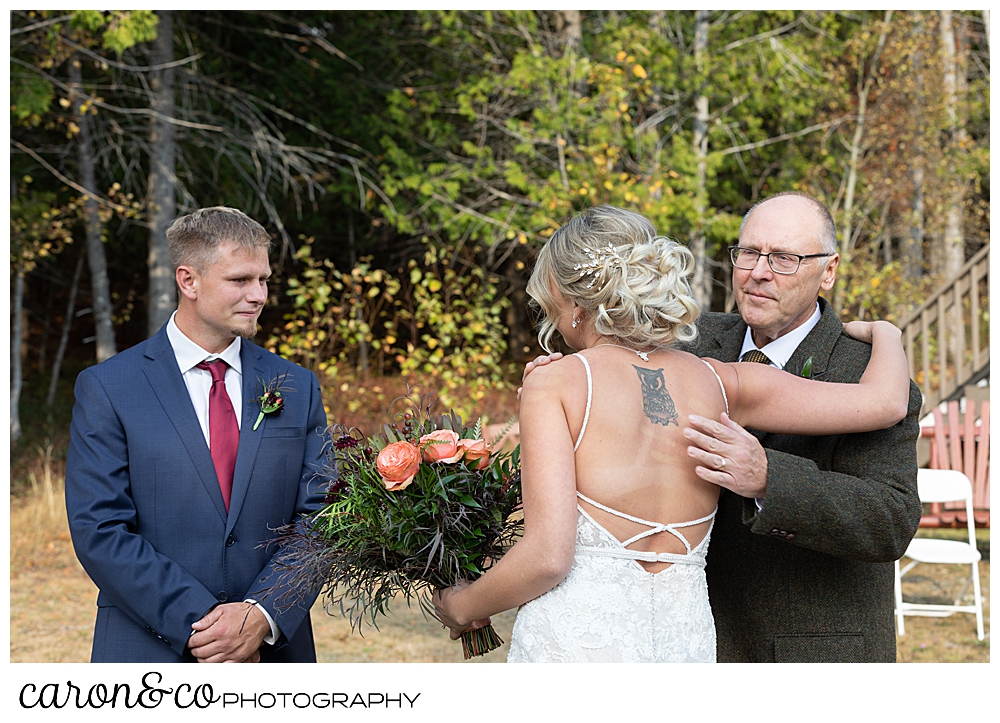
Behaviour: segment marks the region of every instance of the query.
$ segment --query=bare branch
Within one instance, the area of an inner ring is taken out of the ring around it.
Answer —
[[[742,152],[781,142],[806,135],[810,133],[846,122],[850,118],[845,116],[841,118],[810,126],[795,132],[787,133],[760,141],[730,148],[719,152],[723,156]]]
[[[30,156],[42,165],[56,177],[60,180],[76,190],[97,202],[120,213],[124,213],[128,210],[123,206],[114,203],[88,190],[62,174],[32,150],[12,138],[10,143]]]
[[[134,66],[111,60],[104,56],[74,42],[64,36],[60,36],[60,41],[82,53],[111,67],[122,70],[139,73],[146,72],[158,71],[189,64],[194,62],[204,56],[204,53],[198,53],[192,56],[182,59],[162,64],[150,66]]]
[[[32,31],[70,20],[72,16],[70,15],[66,15],[43,21],[30,25],[11,30],[10,34],[11,36]]]
[[[226,128],[184,121],[176,118],[165,116],[148,108],[127,108],[108,104],[80,90],[75,90],[74,93],[96,106],[117,113],[129,115],[143,115],[158,118],[170,123],[180,126],[218,132],[225,132]],[[71,92],[69,86],[53,76],[28,63],[12,56],[10,61],[23,67],[30,69],[67,93]]]
[[[762,33],[735,41],[725,46],[718,52],[723,53],[728,52],[744,45],[759,42],[784,33],[789,30],[793,29],[801,23],[801,19],[798,18],[792,22],[778,28]]]

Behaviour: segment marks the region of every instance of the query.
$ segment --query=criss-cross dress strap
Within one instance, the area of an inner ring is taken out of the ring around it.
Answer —
[[[583,362],[586,371],[587,379],[587,400],[584,418],[582,425],[574,446],[574,452],[576,452],[581,443],[588,424],[592,401],[593,390],[592,375],[590,367],[586,358],[578,353],[571,355],[577,357]]]
[[[725,404],[727,416],[730,412],[728,398],[724,384],[714,367],[706,360],[702,359],[703,363],[712,371],[719,383]]]
[[[637,541],[651,535],[667,531],[680,540],[685,547],[687,553],[691,553],[692,549],[691,545],[678,528],[689,527],[715,519],[716,509],[708,515],[693,521],[667,524],[645,520],[611,508],[587,497],[577,490],[577,496],[589,504],[610,514],[651,528],[649,530],[639,533],[620,543],[625,548]],[[666,554],[670,553],[641,553],[633,551],[628,551],[629,555],[650,554],[648,555]]]

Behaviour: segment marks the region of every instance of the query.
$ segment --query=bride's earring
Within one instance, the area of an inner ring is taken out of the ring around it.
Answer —
[[[580,323],[579,318],[574,318],[571,325],[574,329],[578,327],[579,323]]]

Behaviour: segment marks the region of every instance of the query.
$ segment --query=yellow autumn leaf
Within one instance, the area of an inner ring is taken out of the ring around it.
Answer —
[[[635,64],[632,70],[633,73],[637,78],[644,79],[648,76],[644,68],[639,64]]]
[[[629,107],[627,103],[623,102],[618,103],[618,110],[623,113],[627,111]]]
[[[616,60],[619,62],[623,61],[627,57],[627,53],[624,51],[619,51],[616,55]]]
[[[603,184],[604,188],[609,191],[613,191],[614,186],[612,182],[610,180],[606,180]]]

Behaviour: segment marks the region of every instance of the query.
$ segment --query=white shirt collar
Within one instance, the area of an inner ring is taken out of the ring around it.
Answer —
[[[166,332],[178,363],[179,368],[182,375],[204,360],[220,358],[228,364],[230,368],[241,374],[241,337],[235,337],[232,343],[222,352],[218,354],[211,354],[202,348],[188,337],[180,330],[175,321],[176,310],[171,316],[167,324]]]
[[[821,317],[818,301],[814,312],[806,322],[760,349],[772,362],[774,366],[783,369],[788,360],[811,330],[815,327]],[[751,330],[748,326],[739,356],[740,359],[747,351],[757,349],[753,341]]]

